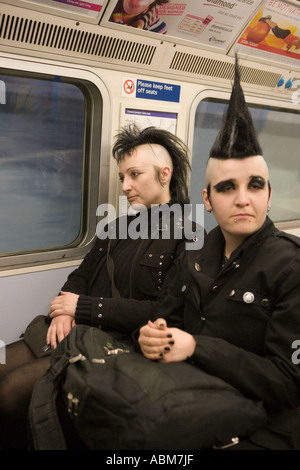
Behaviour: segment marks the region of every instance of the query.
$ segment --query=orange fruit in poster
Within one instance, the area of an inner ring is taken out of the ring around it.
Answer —
[[[267,24],[263,22],[258,22],[254,27],[250,29],[247,35],[247,41],[255,43],[258,43],[264,40],[268,34],[270,30],[270,28]]]

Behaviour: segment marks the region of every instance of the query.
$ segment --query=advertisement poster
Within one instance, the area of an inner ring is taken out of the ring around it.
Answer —
[[[106,0],[92,0],[88,1],[82,0],[34,0],[34,3],[41,5],[53,7],[57,8],[74,13],[80,14],[94,18],[98,17]]]
[[[249,17],[262,2],[262,0],[187,0],[183,1],[173,0],[118,0],[107,18],[109,22],[120,24],[136,28],[196,42],[202,45],[210,45],[222,49],[227,50],[231,44],[233,39],[243,27]]]
[[[300,66],[300,4],[298,1],[299,7],[286,3],[274,0],[268,0],[264,6],[258,13],[243,33],[238,42],[242,47],[241,52],[254,55],[258,57],[263,57],[290,64],[294,62],[295,65]]]

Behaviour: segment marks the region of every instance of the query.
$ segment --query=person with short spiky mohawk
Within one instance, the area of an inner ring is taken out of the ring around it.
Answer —
[[[49,368],[51,351],[66,337],[75,324],[84,324],[113,331],[118,335],[128,337],[137,328],[150,318],[156,319],[155,311],[167,292],[169,284],[176,272],[175,263],[183,251],[187,237],[191,238],[191,230],[197,230],[199,244],[203,236],[202,228],[193,224],[190,230],[185,229],[184,205],[189,203],[188,182],[190,167],[188,149],[182,140],[167,130],[154,127],[140,128],[134,123],[118,131],[112,150],[112,156],[117,161],[122,189],[130,206],[138,212],[120,217],[105,226],[90,251],[79,266],[69,275],[58,296],[52,300],[48,316],[38,316],[30,324],[25,332],[24,338],[9,345],[6,349],[6,364],[0,364],[0,449],[27,449],[27,411],[34,383]],[[139,212],[146,217],[146,226],[138,222]],[[135,232],[130,230],[132,222],[140,227]],[[115,226],[116,231],[109,232],[109,226]],[[74,449],[79,444],[75,438]],[[156,222],[155,215],[161,210]]]
[[[268,449],[299,450],[300,446],[300,266],[300,239],[277,229],[267,214],[271,197],[268,168],[258,142],[250,114],[247,108],[240,82],[238,62],[236,57],[235,79],[229,105],[222,125],[207,162],[206,180],[207,186],[203,191],[203,200],[208,211],[213,211],[219,225],[206,236],[202,249],[196,253],[187,251],[179,268],[178,278],[158,312],[161,317],[154,322],[149,322],[140,329],[139,342],[142,351],[147,358],[164,362],[190,361],[193,365],[224,380],[248,397],[263,403],[266,411],[266,421],[257,429],[253,429],[245,436],[232,436],[233,440],[228,442],[215,442],[217,446],[235,449],[260,450]],[[181,324],[178,328],[178,320],[181,316]]]

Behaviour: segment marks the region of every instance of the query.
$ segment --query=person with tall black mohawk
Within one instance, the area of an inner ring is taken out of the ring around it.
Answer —
[[[246,396],[263,403],[266,411],[266,422],[246,436],[232,436],[232,441],[220,444],[220,448],[243,450],[295,450],[300,448],[300,271],[300,239],[278,230],[267,215],[271,199],[271,189],[268,170],[241,87],[238,61],[236,56],[234,84],[229,104],[219,133],[209,155],[206,172],[206,187],[203,191],[203,198],[207,210],[213,213],[219,225],[207,235],[202,249],[196,253],[187,251],[179,269],[178,277],[171,290],[169,296],[159,310],[160,318],[143,326],[139,333],[139,345],[144,355],[150,359],[165,362],[189,361],[195,366],[226,381]]]
[[[230,101],[222,121],[221,128],[210,151],[210,158],[220,159],[237,158],[243,158],[256,155],[262,155],[262,150],[258,141],[252,118],[246,103],[242,87],[240,81],[240,71],[237,53],[235,56],[234,79]]]

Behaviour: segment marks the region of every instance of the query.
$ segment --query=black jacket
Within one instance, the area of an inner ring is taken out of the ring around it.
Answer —
[[[221,269],[224,250],[224,239],[219,226],[207,235],[203,249],[196,252],[188,252],[180,267],[182,274],[173,285],[169,296],[160,308],[159,314],[169,319],[168,325],[173,323],[194,335],[197,345],[192,359],[193,363],[206,371],[223,379],[251,398],[263,401],[268,413],[268,422],[250,438],[255,442],[272,449],[294,449],[299,445],[300,421],[298,408],[300,404],[300,373],[294,341],[300,340],[300,239],[277,230],[268,218],[259,232],[251,236],[234,252],[228,262]]]
[[[155,319],[158,307],[167,294],[168,287],[176,274],[174,263],[185,249],[185,242],[193,238],[197,243],[203,245],[203,229],[195,224],[189,224],[190,229],[184,226],[184,217],[179,217],[171,211],[170,226],[168,232],[169,238],[162,238],[165,228],[164,219],[160,218],[160,225],[155,232],[150,233],[150,217],[148,235],[153,237],[137,241],[137,249],[132,264],[130,275],[130,279],[124,279],[125,283],[130,283],[130,291],[129,298],[91,296],[91,286],[98,273],[102,257],[107,255],[108,239],[103,240],[97,239],[94,246],[77,269],[70,274],[67,281],[61,290],[80,294],[75,315],[76,324],[84,323],[112,331],[128,334],[144,324],[150,319]],[[110,251],[112,255],[118,241],[113,239]],[[193,237],[193,233],[197,233],[197,239]]]

